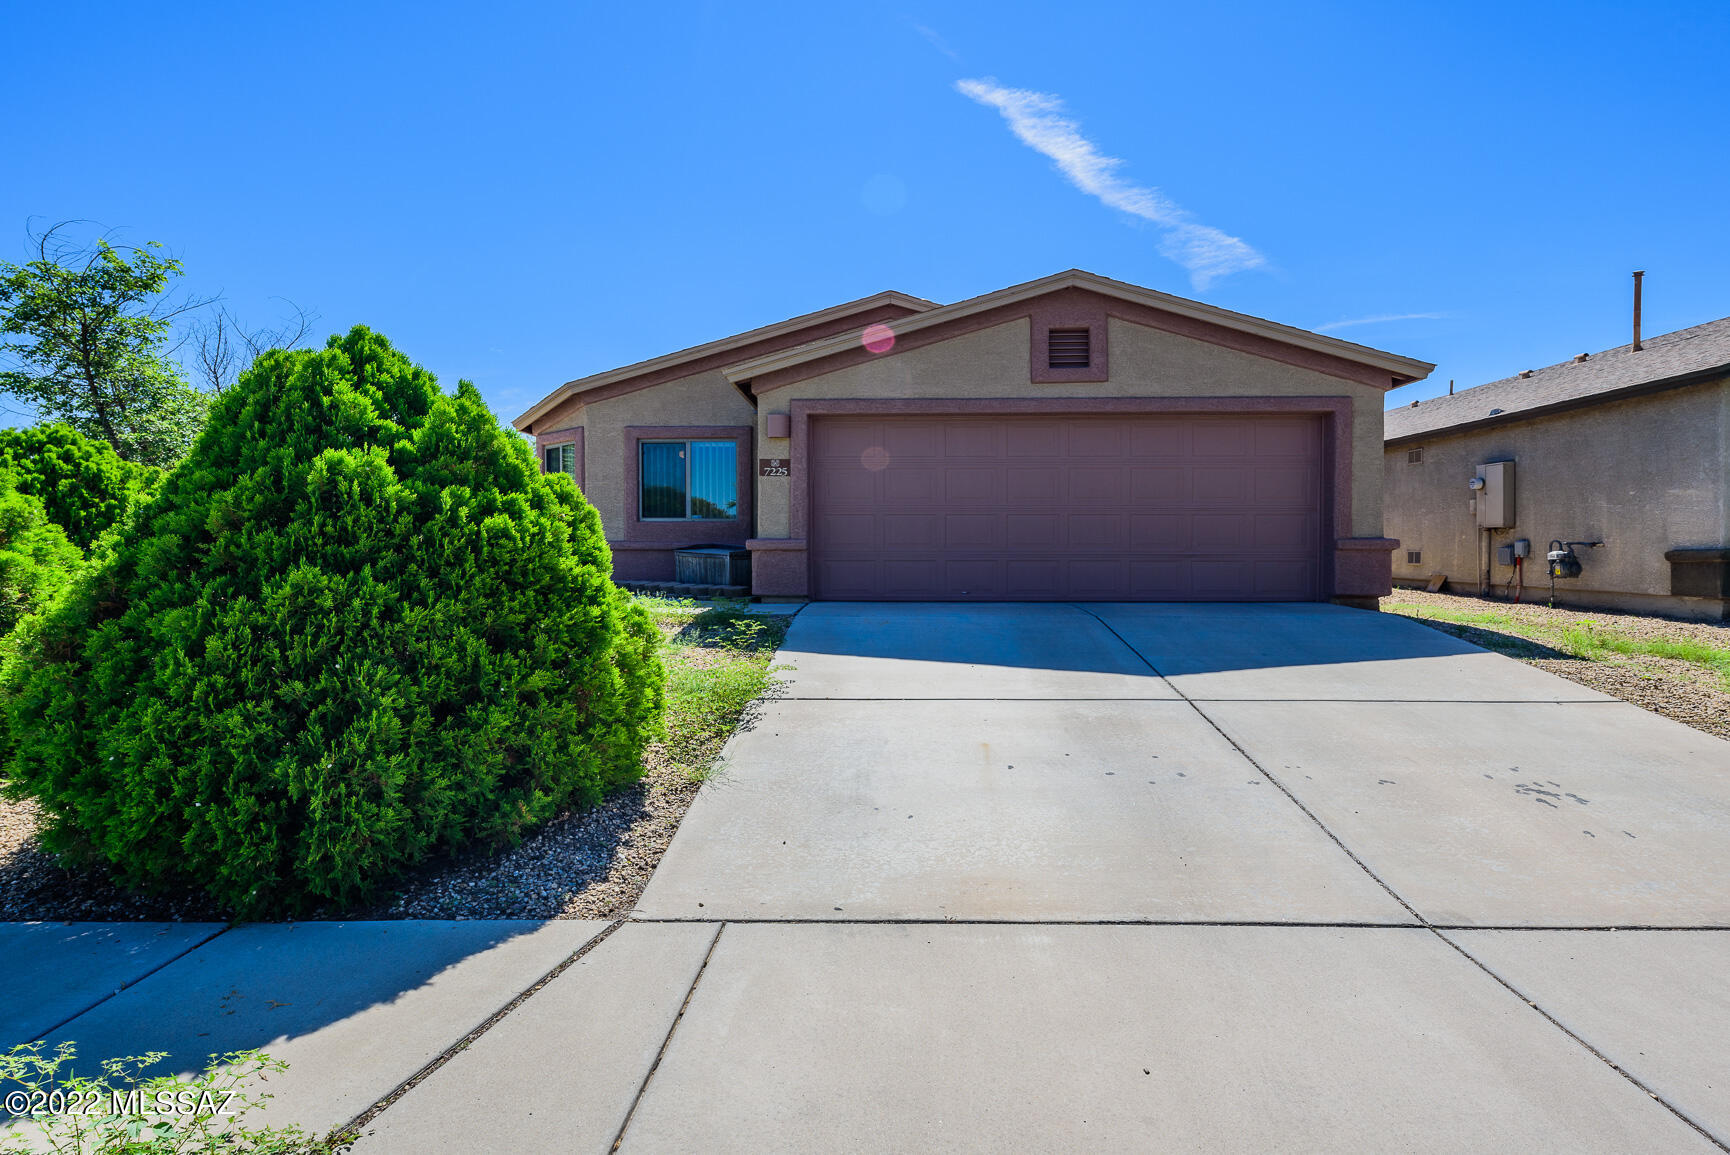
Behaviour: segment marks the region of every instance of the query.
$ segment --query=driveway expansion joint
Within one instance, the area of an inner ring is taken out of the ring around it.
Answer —
[[[634,1097],[609,1151],[617,1152],[622,1144],[629,1127],[646,1092],[670,1046],[675,1034],[687,1011],[726,926],[726,922],[722,922],[717,928],[702,961],[693,977],[684,999]]]
[[[1427,930],[1561,1032],[1674,1115],[1678,1119],[1721,1150],[1730,1152],[1730,1147],[1646,1084],[1615,1062],[1506,980],[1431,923],[1373,870],[1277,777],[1258,762],[1186,693],[1163,675],[1147,657],[1104,619],[1084,605],[1076,604],[1078,608],[1093,618],[1141,660],[1154,675],[1160,677],[1251,765],[1278,789],[1379,886]],[[1554,701],[1534,704],[1551,705],[1594,704]],[[1609,704],[1623,704],[1613,700]]]
[[[1730,1145],[1715,1135],[1579,1034],[1562,1023],[1559,1019],[1490,967],[1437,928],[1430,927],[1431,933],[1511,994],[1588,1052],[1601,1061],[1719,1149],[1730,1153]]]
[[[345,1124],[331,1130],[327,1136],[333,1140],[345,1135],[357,1134],[393,1104],[440,1069],[456,1055],[465,1050],[534,995],[599,946],[625,923],[626,919],[616,919],[527,988],[519,992],[482,1022],[425,1064],[412,1075]]]
[[[74,1021],[146,979],[211,942],[234,927],[232,923],[222,927],[170,957],[151,969],[130,979],[93,1002],[42,1031],[41,1038],[45,1040]]]

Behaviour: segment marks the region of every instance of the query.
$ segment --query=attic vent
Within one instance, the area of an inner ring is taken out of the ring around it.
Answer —
[[[1406,553],[1406,564],[1415,565],[1421,564],[1422,557],[1421,551],[1409,550]]]
[[[1086,368],[1090,366],[1090,330],[1086,328],[1064,329],[1053,329],[1048,331],[1048,368]]]
[[[1533,371],[1529,369],[1518,372],[1518,376],[1522,379],[1528,378],[1533,375]]]
[[[1407,458],[1408,464],[1422,464],[1424,457],[1424,451],[1422,447],[1416,447],[1408,450]]]

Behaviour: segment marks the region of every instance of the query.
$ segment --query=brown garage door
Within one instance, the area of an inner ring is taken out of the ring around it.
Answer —
[[[1322,589],[1322,434],[1320,418],[1291,415],[1125,415],[1121,416],[818,418],[812,422],[811,556],[815,597],[827,599],[896,600],[1313,600]]]

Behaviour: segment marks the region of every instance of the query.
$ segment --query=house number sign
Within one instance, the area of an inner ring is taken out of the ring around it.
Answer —
[[[790,477],[790,460],[781,458],[761,458],[759,462],[759,476],[764,477]]]

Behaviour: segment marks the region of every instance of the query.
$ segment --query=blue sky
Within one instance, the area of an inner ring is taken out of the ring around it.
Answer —
[[[242,317],[265,324],[287,298],[319,312],[321,333],[369,323],[450,384],[468,376],[508,420],[560,382],[891,287],[946,302],[1074,266],[1437,362],[1432,379],[1389,395],[1395,405],[1627,341],[1631,269],[1645,268],[1648,335],[1730,315],[1729,6],[1722,4],[936,4],[445,4],[7,5],[0,17],[0,257],[24,259],[26,223],[79,217],[166,244],[185,261],[193,290],[222,293]]]

